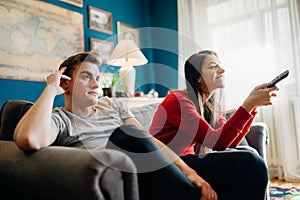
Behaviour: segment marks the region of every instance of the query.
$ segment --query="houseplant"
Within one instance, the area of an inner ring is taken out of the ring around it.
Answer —
[[[119,80],[119,76],[118,73],[114,73],[116,74],[113,74],[111,79],[104,81],[102,87],[103,92],[103,96],[107,96],[110,97],[114,96],[116,86],[117,86]]]

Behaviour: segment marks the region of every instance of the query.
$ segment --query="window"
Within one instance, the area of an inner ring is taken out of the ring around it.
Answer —
[[[194,24],[193,31],[195,42],[203,48],[213,49],[218,53],[221,61],[225,67],[226,71],[226,77],[225,102],[231,102],[225,107],[233,107],[241,103],[252,87],[257,84],[270,81],[275,76],[286,69],[290,69],[290,74],[288,79],[282,84],[296,85],[296,72],[295,68],[299,65],[297,61],[297,48],[299,48],[299,41],[297,37],[299,33],[293,25],[297,23],[298,19],[291,16],[293,12],[294,5],[287,0],[215,0],[191,1],[187,2],[194,4],[190,8],[194,9],[190,15],[187,23]],[[178,69],[183,68],[182,62]],[[185,32],[179,26],[179,31]],[[184,23],[185,19],[179,19]]]

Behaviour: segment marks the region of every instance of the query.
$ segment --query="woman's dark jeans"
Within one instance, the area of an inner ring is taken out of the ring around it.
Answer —
[[[137,167],[139,184],[140,199],[163,200],[200,200],[201,196],[201,190],[197,188],[190,182],[185,174],[178,169],[153,141],[146,132],[138,129],[132,125],[123,125],[114,131],[106,147],[116,149],[126,153],[133,161]],[[265,163],[257,153],[249,150],[237,150],[235,151],[224,151],[200,155],[189,155],[180,157],[203,178],[209,183],[216,192],[218,196],[218,200],[264,200],[268,180],[268,172]]]

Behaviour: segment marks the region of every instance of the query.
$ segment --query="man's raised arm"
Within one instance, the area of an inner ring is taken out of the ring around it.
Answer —
[[[54,101],[54,99],[57,95],[65,93],[62,87],[60,87],[60,80],[61,78],[70,80],[70,78],[63,75],[62,74],[66,68],[62,68],[61,70],[55,73],[51,74],[47,77],[47,84],[44,90],[41,95],[29,110],[25,114],[19,122],[16,127],[14,134],[14,140],[20,149],[25,151],[38,150],[43,147],[51,145],[55,140],[57,136],[56,129],[51,123],[51,117]]]

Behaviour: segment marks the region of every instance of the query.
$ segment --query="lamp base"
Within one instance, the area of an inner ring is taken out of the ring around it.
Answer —
[[[126,92],[127,92],[131,95],[133,95],[135,90],[135,86],[136,70],[132,67],[134,66],[128,66],[124,67],[121,67],[119,71],[121,81],[122,89]]]

